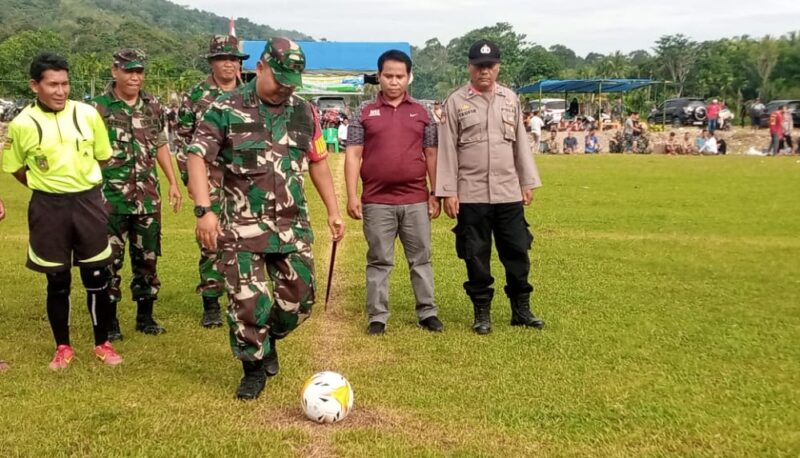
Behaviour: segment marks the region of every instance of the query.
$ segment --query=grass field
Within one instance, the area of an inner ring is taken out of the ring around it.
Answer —
[[[536,236],[532,253],[535,311],[548,322],[542,333],[509,327],[510,311],[502,293],[494,300],[494,334],[480,338],[471,332],[472,311],[461,287],[466,271],[453,252],[452,221],[444,216],[434,224],[434,272],[445,334],[431,335],[416,327],[413,296],[400,249],[391,285],[392,316],[386,336],[371,338],[364,335],[364,241],[359,223],[351,221],[338,255],[332,301],[326,313],[319,302],[311,319],[280,345],[282,368],[258,402],[245,404],[232,399],[241,369],[228,350],[226,329],[205,330],[199,327],[200,303],[194,292],[197,253],[189,205],[178,215],[165,215],[164,254],[159,267],[163,286],[156,314],[169,333],[156,338],[133,332],[133,305],[127,296],[121,306],[123,367],[105,368],[91,358],[91,331],[82,293],[74,293],[73,340],[78,358],[66,373],[53,373],[46,368],[54,348],[44,309],[44,278],[25,269],[27,192],[7,175],[0,177],[0,195],[6,200],[8,216],[0,225],[0,358],[11,360],[12,370],[0,376],[0,456],[453,456],[800,456],[800,164],[796,158],[609,156],[538,157],[545,184],[526,213]],[[298,391],[308,375],[323,369],[337,370],[349,377],[356,394],[356,410],[340,425],[318,426],[302,419]],[[314,203],[318,289],[323,296],[330,248],[320,204]],[[341,177],[344,160],[339,156],[330,159],[335,174]],[[496,287],[501,291],[505,278],[496,262]]]

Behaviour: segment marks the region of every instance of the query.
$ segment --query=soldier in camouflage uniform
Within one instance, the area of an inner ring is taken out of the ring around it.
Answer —
[[[137,304],[136,330],[148,334],[156,335],[166,331],[153,318],[153,305],[161,284],[157,275],[157,258],[160,254],[161,224],[161,204],[156,162],[160,165],[169,182],[169,201],[175,211],[179,208],[181,200],[168,145],[166,111],[156,98],[142,91],[146,58],[142,50],[124,49],[114,54],[112,73],[114,80],[105,93],[95,98],[92,102],[104,119],[114,153],[103,171],[103,193],[109,215],[108,220],[109,238],[113,253],[111,293],[113,318],[109,334],[110,341],[122,338],[116,313],[117,305],[122,298],[120,272],[123,267],[126,241],[130,238],[130,253],[132,269],[131,293]]]
[[[204,81],[196,85],[183,95],[179,113],[177,133],[179,145],[176,157],[184,185],[188,184],[188,173],[186,167],[186,148],[190,144],[198,122],[209,105],[221,95],[234,90],[241,81],[239,77],[242,61],[250,56],[239,51],[237,38],[229,35],[216,35],[211,40],[207,56],[212,74]],[[201,247],[199,266],[200,282],[196,290],[202,297],[204,313],[201,322],[202,327],[222,327],[219,300],[223,293],[224,281],[219,271],[215,268],[216,260],[216,252]],[[223,174],[219,161],[208,165],[208,184],[212,211],[219,216],[220,210],[221,183]]]
[[[621,130],[616,130],[612,137],[609,141],[609,153],[623,153],[624,147],[624,136]]]
[[[268,376],[276,375],[279,369],[275,341],[286,336],[309,316],[315,299],[315,278],[311,246],[313,239],[304,187],[304,175],[307,170],[327,209],[327,222],[334,241],[344,236],[344,224],[341,219],[326,158],[326,146],[322,138],[318,114],[310,104],[293,94],[294,89],[302,84],[301,73],[305,66],[305,56],[297,44],[285,38],[274,38],[268,41],[257,67],[256,78],[247,84],[217,99],[205,113],[188,150],[189,187],[196,203],[197,233],[204,247],[220,250],[218,267],[223,275],[229,299],[228,319],[233,353],[243,363],[244,375],[237,390],[238,399],[256,399],[263,389]],[[224,166],[222,206],[219,220],[210,207],[206,164],[214,164],[218,159]]]

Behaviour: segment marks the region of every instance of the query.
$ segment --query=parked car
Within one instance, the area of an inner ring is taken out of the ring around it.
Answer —
[[[551,98],[544,98],[540,100],[532,100],[528,102],[528,111],[540,111],[540,116],[546,125],[560,122],[567,108],[567,103],[565,99]]]
[[[787,105],[792,116],[795,127],[800,127],[800,100],[774,100],[767,104],[759,119],[759,127],[765,128],[768,127],[769,117],[779,106]]]
[[[653,124],[657,124],[665,122],[676,127],[687,125],[704,125],[707,119],[706,103],[703,98],[687,97],[670,99],[653,109],[648,116],[648,123]]]
[[[330,110],[336,110],[339,114],[349,115],[349,111],[344,96],[319,96],[312,99],[312,102],[317,108],[320,113],[324,113]]]

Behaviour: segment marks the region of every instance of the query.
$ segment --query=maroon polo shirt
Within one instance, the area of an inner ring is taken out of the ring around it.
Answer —
[[[363,151],[360,171],[363,187],[361,199],[363,203],[399,205],[427,202],[429,194],[427,184],[427,168],[424,148],[437,146],[437,130],[425,107],[406,95],[397,108],[385,102],[380,93],[375,100],[362,104],[354,115],[348,128],[348,145],[363,145]]]

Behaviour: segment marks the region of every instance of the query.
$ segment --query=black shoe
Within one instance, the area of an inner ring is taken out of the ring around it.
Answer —
[[[473,302],[474,316],[474,322],[472,328],[475,333],[481,335],[485,335],[490,333],[492,329],[490,312],[491,308],[491,297],[472,298]]]
[[[367,334],[370,335],[381,335],[385,333],[385,324],[380,322],[370,322],[367,329]]]
[[[243,361],[244,375],[240,382],[236,392],[237,399],[242,400],[253,400],[257,399],[264,388],[266,384],[267,378],[264,368],[263,361],[257,361],[251,362],[247,361]]]
[[[518,316],[512,313],[511,326],[518,326],[531,327],[537,329],[543,329],[545,325],[544,321],[538,318],[532,313],[528,310],[528,317],[522,316]]]
[[[442,332],[444,329],[443,323],[439,320],[437,316],[432,316],[422,320],[417,324],[422,328],[429,331],[434,332]]]
[[[276,376],[279,372],[279,362],[275,339],[270,336],[269,341],[271,351],[263,358],[264,368],[265,372],[268,377],[272,377]]]
[[[217,298],[207,297],[203,297],[203,306],[204,310],[203,317],[200,323],[202,327],[208,328],[221,327],[223,324],[221,316],[220,305]]]
[[[123,340],[123,336],[121,333],[119,322],[117,318],[113,318],[110,322],[108,330],[108,340],[113,342],[114,341],[119,341]]]
[[[475,322],[472,327],[473,330],[476,334],[481,335],[486,335],[491,333],[492,327],[491,329],[491,324],[481,323]]]
[[[136,319],[136,323],[135,330],[150,335],[158,335],[166,332],[165,328],[161,327],[153,318],[152,315],[137,315]]]
[[[544,321],[536,317],[530,310],[530,293],[523,293],[510,298],[512,314],[511,323],[512,326],[518,326],[529,327],[537,329],[542,329],[545,325]]]

